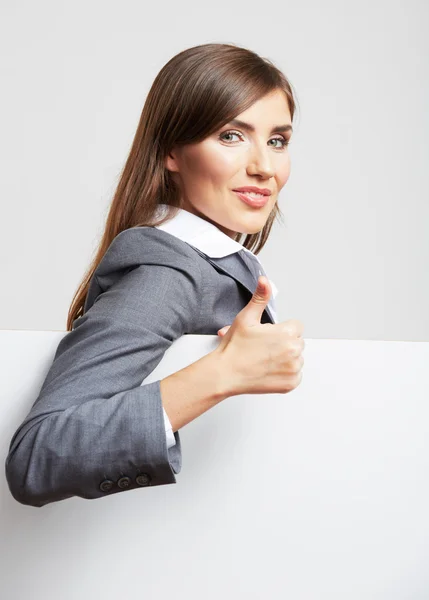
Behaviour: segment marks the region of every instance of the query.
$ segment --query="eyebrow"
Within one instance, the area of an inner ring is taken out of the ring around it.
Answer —
[[[252,125],[238,119],[232,119],[229,123],[234,126],[242,128],[255,133],[255,127]],[[293,131],[293,127],[289,124],[274,126],[271,131],[270,134],[277,132],[282,132]]]

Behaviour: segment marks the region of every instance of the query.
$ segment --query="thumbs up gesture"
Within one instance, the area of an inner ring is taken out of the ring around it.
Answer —
[[[250,301],[237,315],[232,324],[223,327],[217,332],[221,339],[215,351],[222,362],[225,376],[230,377],[230,389],[234,390],[234,395],[249,393],[287,393],[296,388],[301,381],[304,361],[302,354],[305,344],[302,337],[303,325],[299,320],[290,320],[275,324],[269,323],[261,324],[261,317],[270,299],[272,291],[268,278],[260,275],[257,287]]]

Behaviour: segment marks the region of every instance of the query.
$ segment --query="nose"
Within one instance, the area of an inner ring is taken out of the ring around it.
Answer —
[[[247,170],[249,175],[259,175],[265,178],[268,178],[274,176],[274,169],[271,162],[270,148],[266,146],[259,146],[255,145],[252,151],[249,155]]]

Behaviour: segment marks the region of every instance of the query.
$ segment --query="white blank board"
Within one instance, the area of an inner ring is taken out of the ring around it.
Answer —
[[[126,597],[168,600],[271,599],[310,600],[428,600],[429,594],[429,343],[305,339],[303,380],[297,389],[288,394],[246,395],[231,397],[181,429],[183,465],[176,484],[135,489],[94,500],[73,498],[39,508],[21,505],[10,495],[3,470],[0,502],[2,596],[10,600],[49,600],[114,599]],[[0,416],[2,455],[5,460],[11,437],[34,402],[64,331],[0,331],[0,349],[2,366]],[[220,340],[215,336],[186,335],[174,343],[143,385],[178,370],[214,349]]]

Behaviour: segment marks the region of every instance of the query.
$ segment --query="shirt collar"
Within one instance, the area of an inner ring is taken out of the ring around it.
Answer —
[[[224,257],[242,250],[250,254],[262,265],[257,255],[252,252],[241,244],[231,238],[214,225],[202,218],[184,209],[177,208],[177,214],[167,222],[155,227],[171,234],[202,251],[206,255],[213,258]],[[165,204],[159,204],[158,207],[157,217],[163,215],[169,206]],[[277,295],[278,290],[273,281],[269,279],[270,283],[272,287],[273,297]]]
[[[232,239],[213,224],[198,216],[184,209],[179,209],[177,214],[167,222],[156,228],[163,230],[196,247],[209,257],[216,258],[223,257],[239,251],[243,250],[251,254],[260,262],[257,256],[238,242]],[[159,213],[163,213],[168,205],[164,204],[159,204]]]

